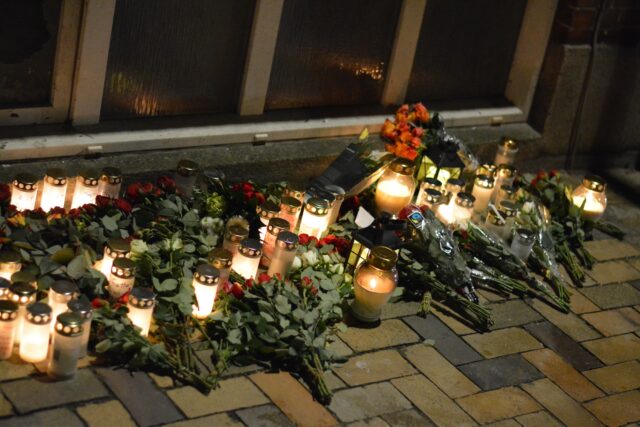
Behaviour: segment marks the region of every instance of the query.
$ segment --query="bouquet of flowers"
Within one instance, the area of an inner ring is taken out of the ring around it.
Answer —
[[[381,135],[386,141],[386,150],[398,157],[406,158],[412,161],[416,159],[424,147],[422,140],[425,132],[421,124],[426,124],[430,119],[429,111],[420,102],[409,107],[407,104],[402,105],[397,111],[393,122],[387,118],[382,126]]]

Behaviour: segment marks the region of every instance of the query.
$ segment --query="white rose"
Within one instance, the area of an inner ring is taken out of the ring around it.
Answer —
[[[183,244],[182,240],[179,238],[173,238],[171,244],[171,248],[174,252],[175,251],[182,249],[184,245]]]
[[[302,260],[308,265],[313,266],[317,264],[318,262],[318,257],[316,253],[312,250],[310,250],[302,254]]]
[[[213,218],[206,216],[208,217],[203,217],[201,220],[201,226],[205,229],[213,229],[215,223]]]
[[[146,252],[150,250],[147,244],[142,240],[138,239],[135,239],[131,241],[131,254],[134,259],[139,257]]]
[[[533,211],[534,207],[535,207],[534,202],[528,201],[530,202],[525,202],[522,207],[522,211],[525,213],[529,213]]]
[[[293,270],[297,270],[301,268],[302,266],[302,261],[300,257],[299,256],[295,256],[295,257],[292,264],[292,268]]]
[[[329,255],[325,254],[322,256],[323,263],[327,264],[331,263],[331,257]]]

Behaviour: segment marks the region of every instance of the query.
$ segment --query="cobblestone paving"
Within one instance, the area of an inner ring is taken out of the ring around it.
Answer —
[[[561,314],[538,301],[507,299],[485,292],[481,296],[493,309],[496,324],[489,333],[478,334],[454,317],[438,311],[425,319],[415,316],[417,303],[398,303],[386,306],[381,325],[375,329],[350,328],[331,347],[349,360],[326,375],[335,396],[327,408],[315,402],[304,385],[288,373],[266,373],[254,366],[232,369],[221,382],[221,387],[205,397],[192,388],[175,384],[168,378],[91,366],[89,357],[74,381],[50,383],[37,367],[14,360],[0,362],[0,426],[141,426],[164,425],[186,427],[209,426],[333,426],[469,426],[482,424],[496,426],[616,426],[640,422],[640,251],[632,245],[601,237],[587,245],[599,262],[589,274],[588,286],[573,290],[571,314]]]

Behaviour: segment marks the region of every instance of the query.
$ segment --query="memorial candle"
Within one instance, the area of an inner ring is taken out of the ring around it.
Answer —
[[[518,151],[518,142],[512,138],[504,137],[498,146],[494,162],[496,165],[503,164],[512,165],[515,161],[516,156]]]
[[[119,197],[121,187],[123,178],[121,170],[117,168],[111,167],[106,167],[101,170],[100,179],[98,187],[98,195],[115,199]]]
[[[291,267],[295,258],[299,240],[297,235],[291,232],[285,231],[279,233],[277,238],[274,252],[268,271],[268,276],[274,276],[278,275],[283,280],[287,278],[287,274]]]
[[[260,263],[265,267],[269,266],[275,250],[277,236],[282,232],[290,230],[290,224],[285,220],[281,218],[272,218],[268,224],[263,246],[263,255]]]
[[[23,328],[20,339],[19,355],[22,360],[31,363],[38,363],[43,361],[47,358],[50,334],[51,308],[49,305],[40,302],[36,302],[26,307],[26,314],[23,321]]]
[[[5,279],[10,280],[14,273],[19,272],[22,266],[21,262],[22,260],[20,254],[14,251],[2,251],[0,254],[0,277]]]
[[[302,208],[302,202],[295,198],[286,196],[281,198],[279,217],[289,222],[290,226],[290,231],[295,231],[297,228],[300,215]]]
[[[378,181],[375,196],[375,201],[377,209],[379,213],[386,212],[395,217],[405,206],[411,203],[415,186],[415,182],[413,176],[414,168],[414,164],[405,159],[396,159],[389,167]]]
[[[372,248],[367,260],[358,267],[355,273],[354,280],[354,292],[355,298],[351,307],[353,315],[359,320],[365,322],[375,322],[379,320],[382,308],[390,298],[397,285],[398,277],[397,271],[395,267],[397,256],[395,252],[390,248],[382,246],[377,246]]]
[[[131,244],[126,240],[121,238],[115,237],[108,240],[104,248],[103,257],[99,264],[99,268],[105,277],[109,279],[111,272],[111,268],[115,259],[120,258],[130,258]]]
[[[88,169],[81,172],[77,177],[71,205],[71,209],[80,207],[86,204],[95,204],[98,193],[98,187],[99,175],[97,171],[93,169]]]
[[[55,318],[52,339],[52,349],[47,371],[48,376],[57,380],[64,380],[74,377],[77,371],[78,360],[81,356],[82,346],[82,341],[84,320],[78,313],[67,312],[61,314]]]
[[[201,319],[205,319],[212,312],[219,284],[220,271],[208,264],[201,264],[196,270],[193,276],[192,286],[193,286],[197,304],[193,308],[193,313],[196,318]]]
[[[232,264],[233,254],[229,251],[223,248],[215,248],[208,254],[208,260],[210,265],[218,270],[219,274],[219,286],[224,287],[228,281]]]
[[[233,258],[232,269],[246,279],[248,279],[256,277],[262,253],[262,245],[257,239],[244,239],[242,242],[238,251]]]
[[[326,200],[313,197],[307,201],[301,220],[299,230],[299,234],[305,234],[319,238],[326,229],[326,217],[328,213],[329,206]]]
[[[66,172],[62,169],[56,168],[46,170],[46,174],[43,181],[43,189],[41,198],[40,207],[43,211],[48,212],[53,208],[58,207],[64,207],[66,199],[66,194],[68,185]]]
[[[131,291],[133,288],[135,282],[136,266],[135,262],[127,258],[118,258],[113,261],[109,278],[108,292],[113,300],[117,300],[123,295]]]
[[[81,358],[86,356],[88,344],[90,336],[93,310],[91,304],[87,297],[81,297],[69,301],[67,306],[69,312],[72,312],[80,316],[83,320],[83,330],[81,340],[81,347],[79,357]]]
[[[279,216],[280,210],[280,206],[272,201],[267,200],[263,204],[256,206],[256,211],[263,225],[260,229],[260,240],[264,242],[266,236],[267,228],[270,220]]]
[[[599,219],[603,214],[607,206],[606,187],[606,183],[601,177],[594,175],[588,175],[583,180],[582,184],[575,189],[572,194],[572,200],[574,205],[582,209],[581,214],[584,219],[593,220]]]
[[[17,304],[18,306],[18,321],[15,340],[15,344],[19,344],[24,325],[24,320],[26,316],[26,307],[30,304],[35,301],[37,289],[30,284],[23,282],[14,282],[10,287],[9,296],[9,300]]]
[[[12,183],[10,204],[15,206],[18,211],[31,210],[35,209],[36,202],[37,198],[38,180],[34,175],[26,173],[21,173],[16,176]]]
[[[183,159],[178,162],[175,178],[176,186],[177,190],[187,198],[191,197],[193,190],[197,182],[199,170],[199,165],[195,162],[187,159]]]
[[[18,305],[12,301],[2,300],[0,303],[0,360],[11,358],[18,322]]]
[[[51,284],[48,294],[48,303],[52,310],[52,319],[56,320],[58,315],[68,310],[68,304],[76,295],[79,291],[78,287],[72,282],[65,280],[57,280]],[[52,331],[55,326],[55,321],[50,323]]]
[[[127,304],[128,311],[127,316],[133,325],[141,329],[140,335],[145,337],[148,336],[153,315],[153,311],[155,304],[156,294],[150,289],[142,287],[136,287],[131,292]]]
[[[491,199],[494,187],[494,179],[486,175],[477,175],[475,179],[472,194],[475,198],[474,211],[478,213],[481,213],[485,211]]]

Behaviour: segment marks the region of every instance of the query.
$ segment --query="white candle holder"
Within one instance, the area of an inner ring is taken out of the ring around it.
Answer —
[[[516,177],[517,171],[514,166],[503,164],[499,164],[497,170],[495,177],[494,187],[494,191],[492,195],[492,202],[496,203],[499,195],[500,190],[503,185],[512,186]]]
[[[238,251],[233,258],[232,268],[236,273],[240,274],[243,278],[248,279],[256,277],[262,253],[262,245],[258,240],[249,238],[244,240],[243,240]]]
[[[225,226],[225,231],[223,243],[223,248],[230,252],[232,256],[236,254],[239,248],[242,241],[248,237],[249,233],[249,229],[238,225]]]
[[[264,242],[266,235],[266,228],[268,225],[270,220],[279,216],[280,212],[280,206],[272,201],[266,200],[263,204],[256,206],[256,212],[259,216],[260,220],[263,225],[260,229],[260,240]]]
[[[438,180],[434,178],[425,178],[420,185],[418,193],[416,197],[416,204],[419,206],[424,205],[426,197],[425,194],[428,190],[433,190],[438,193],[442,194],[442,183]],[[431,192],[430,194],[436,194]]]
[[[201,319],[205,319],[212,312],[219,284],[219,278],[220,274],[217,269],[208,264],[203,264],[198,266],[194,274],[192,284],[195,294],[197,304],[193,308],[193,313],[196,318]]]
[[[64,280],[55,281],[50,287],[48,294],[48,303],[52,310],[52,319],[56,320],[58,315],[68,311],[68,303],[78,294],[79,290],[77,286],[72,282]],[[51,322],[52,333],[56,322]]]
[[[136,266],[135,262],[127,258],[116,258],[113,262],[109,279],[108,291],[112,299],[117,300],[123,295],[132,291],[135,282]]]
[[[497,195],[495,203],[499,205],[503,201],[516,201],[516,195],[517,191],[514,186],[508,185],[501,185],[500,187],[496,187],[497,189]]]
[[[40,207],[43,211],[47,212],[56,207],[65,207],[66,195],[68,184],[67,173],[62,169],[54,168],[46,171],[46,174],[43,181],[43,189],[41,198]]]
[[[298,223],[302,209],[302,202],[295,198],[286,196],[281,198],[279,217],[289,222],[290,226],[290,231],[296,231]]]
[[[497,166],[494,164],[486,163],[484,164],[483,164],[477,168],[475,174],[476,176],[480,175],[484,175],[488,176],[494,179],[497,171]]]
[[[26,307],[26,312],[23,323],[23,328],[20,340],[19,354],[21,359],[29,363],[38,363],[43,361],[47,358],[50,333],[51,311],[51,307],[44,303],[36,302]]]
[[[515,161],[515,159],[519,149],[517,141],[511,138],[504,137],[498,146],[496,154],[494,161],[495,164],[503,164],[512,165]]]
[[[178,162],[175,178],[176,188],[180,193],[187,197],[191,197],[193,190],[197,183],[199,168],[198,163],[187,159],[183,159]]]
[[[445,194],[448,199],[448,203],[452,204],[455,203],[455,199],[458,193],[463,191],[466,184],[466,182],[462,179],[455,178],[451,178],[446,182],[445,187]]]
[[[594,175],[588,175],[583,180],[582,184],[575,189],[572,194],[572,201],[575,206],[582,209],[581,214],[584,219],[591,220],[597,220],[603,215],[607,205],[606,188],[606,183],[601,177]]]
[[[279,234],[284,231],[289,231],[290,225],[287,221],[281,218],[272,218],[266,228],[267,231],[265,237],[263,247],[263,255],[261,261],[261,265],[268,267],[273,256],[276,244],[276,240]]]
[[[506,222],[506,228],[505,233],[502,237],[507,243],[511,237],[512,231],[515,225],[515,219],[518,213],[518,206],[515,202],[508,200],[502,200],[498,205],[498,209],[501,214],[504,218]]]
[[[15,339],[15,343],[19,345],[24,325],[24,319],[26,315],[26,307],[35,301],[37,289],[28,283],[22,282],[14,282],[10,287],[9,296],[9,300],[17,304],[18,306],[18,321]]]
[[[77,371],[78,360],[80,359],[82,352],[84,328],[84,319],[79,314],[71,312],[67,312],[59,315],[55,318],[52,339],[52,349],[47,371],[48,376],[57,380],[66,380],[74,377]]]
[[[18,324],[18,305],[12,301],[2,300],[0,303],[0,360],[5,360],[11,357]]]
[[[307,201],[301,220],[299,230],[299,234],[305,234],[319,238],[325,231],[327,223],[326,219],[329,210],[329,206],[326,200],[313,197]]]
[[[98,193],[98,189],[99,175],[97,171],[93,169],[88,169],[81,172],[76,179],[76,184],[72,201],[71,206],[72,209],[80,207],[86,204],[95,204]]]
[[[500,213],[494,210],[494,208],[490,208],[487,212],[486,221],[484,226],[486,230],[491,232],[499,238],[503,239],[507,232],[506,221]]]
[[[229,251],[223,248],[215,248],[210,252],[208,256],[209,264],[213,267],[217,269],[219,273],[219,286],[224,287],[229,280],[230,272],[233,258],[233,254]]]
[[[132,290],[129,297],[127,305],[129,311],[127,315],[132,324],[140,329],[140,335],[145,337],[148,336],[152,319],[156,295],[151,289],[141,287],[137,287]]]
[[[355,318],[364,322],[376,322],[379,320],[383,306],[387,303],[396,287],[398,279],[398,274],[395,267],[397,256],[395,252],[390,248],[382,246],[377,246],[372,248],[366,262],[362,263],[356,270],[354,278],[354,291],[355,299],[351,306],[351,310]]]
[[[475,179],[472,194],[475,198],[474,211],[477,213],[482,213],[487,209],[489,202],[490,204],[492,194],[494,189],[494,179],[487,175],[477,175]]]
[[[115,237],[117,238],[110,238],[105,245],[102,258],[99,265],[99,268],[103,275],[108,279],[111,274],[111,268],[115,259],[120,258],[130,258],[131,246],[127,240]]]
[[[299,240],[297,235],[291,232],[285,231],[278,234],[273,255],[268,271],[268,275],[272,277],[278,275],[282,280],[286,279],[289,271],[292,265],[296,255]]]
[[[122,183],[123,179],[122,173],[120,169],[112,167],[106,167],[101,170],[100,179],[98,187],[98,195],[115,199],[119,198]]]
[[[421,195],[421,199],[417,202],[418,206],[423,207],[430,209],[435,205],[441,202],[443,196],[441,192],[431,188],[424,191]]]
[[[22,266],[21,262],[22,260],[20,254],[14,251],[2,251],[0,254],[0,277],[10,281],[13,274],[20,271]]]
[[[395,159],[379,180],[377,184],[375,195],[375,201],[377,209],[379,213],[386,212],[393,216],[397,216],[400,211],[406,206],[412,202],[415,185],[415,181],[413,177],[414,169],[414,164],[405,159]]]
[[[288,183],[283,192],[283,196],[295,198],[296,199],[303,203],[305,198],[306,192],[306,188],[300,184],[294,183]]]
[[[324,188],[325,191],[329,193],[334,196],[334,201],[331,205],[327,218],[327,226],[334,224],[338,219],[341,207],[343,202],[345,198],[345,191],[342,187],[335,185],[326,185]]]
[[[84,297],[78,298],[69,301],[68,306],[68,311],[78,315],[84,320],[82,325],[83,329],[81,340],[81,346],[79,356],[81,358],[87,356],[88,344],[90,336],[93,310],[90,301]]]
[[[15,206],[18,211],[31,210],[35,209],[37,197],[38,183],[38,178],[31,174],[25,173],[21,173],[16,176],[12,183],[10,204]]]
[[[535,243],[535,235],[532,231],[525,229],[521,228],[514,231],[511,247],[510,246],[512,253],[522,260],[526,261],[530,254],[533,247]]]

